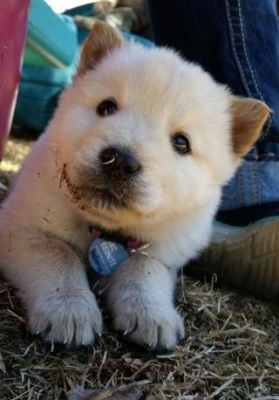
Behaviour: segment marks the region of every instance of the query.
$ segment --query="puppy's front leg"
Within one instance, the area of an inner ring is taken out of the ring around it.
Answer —
[[[58,239],[41,235],[37,233],[34,238],[28,240],[18,237],[13,242],[9,251],[5,257],[9,257],[9,268],[3,271],[18,289],[18,293],[26,307],[31,331],[35,333],[39,333],[48,340],[68,344],[87,345],[93,342],[96,336],[100,335],[102,328],[102,317],[95,298],[89,287],[83,263],[77,252],[68,244]]]
[[[144,255],[138,254],[132,256],[122,264],[111,278],[111,285],[109,286],[107,296],[108,304],[113,316],[114,327],[126,335],[132,340],[136,342],[156,349],[173,348],[176,344],[178,340],[184,337],[184,327],[183,320],[176,311],[173,302],[173,295],[175,279],[170,270],[159,261]]]

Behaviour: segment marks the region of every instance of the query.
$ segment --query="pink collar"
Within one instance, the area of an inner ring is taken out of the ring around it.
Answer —
[[[128,240],[120,234],[111,233],[103,232],[99,229],[93,226],[89,226],[89,231],[94,237],[95,238],[102,238],[105,240],[120,243],[130,252],[134,252],[145,249],[151,244],[149,243],[142,244],[139,239],[128,239]]]

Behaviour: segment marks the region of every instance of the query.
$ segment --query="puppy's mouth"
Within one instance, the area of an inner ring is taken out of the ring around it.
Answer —
[[[70,200],[83,210],[92,206],[98,209],[105,209],[109,210],[125,208],[133,208],[132,206],[134,199],[132,192],[128,190],[124,185],[118,185],[115,189],[104,184],[100,184],[89,180],[90,184],[86,184],[84,179],[80,185],[78,185],[72,182],[67,171],[67,166],[65,163],[63,169],[61,176],[60,183],[61,188],[64,182],[67,186],[67,190],[70,195]]]
[[[92,200],[97,208],[109,208],[107,209],[116,208],[128,208],[129,204],[124,192],[121,196],[106,188],[94,187],[94,186],[89,189],[91,190],[94,196]]]

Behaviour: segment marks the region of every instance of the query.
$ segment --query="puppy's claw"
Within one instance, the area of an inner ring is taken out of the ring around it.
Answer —
[[[48,351],[53,352],[54,350],[54,341],[47,337],[45,337],[43,341],[43,343],[50,347],[50,350]]]
[[[179,333],[177,335],[177,342],[179,342],[185,338],[185,334]]]

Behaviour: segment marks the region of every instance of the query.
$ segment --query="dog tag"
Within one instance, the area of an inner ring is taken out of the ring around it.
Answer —
[[[99,274],[105,276],[110,276],[117,268],[119,264],[129,257],[129,253],[122,244],[117,243],[110,241],[105,240],[101,238],[96,238],[91,245],[89,249],[89,262],[92,268]]]

